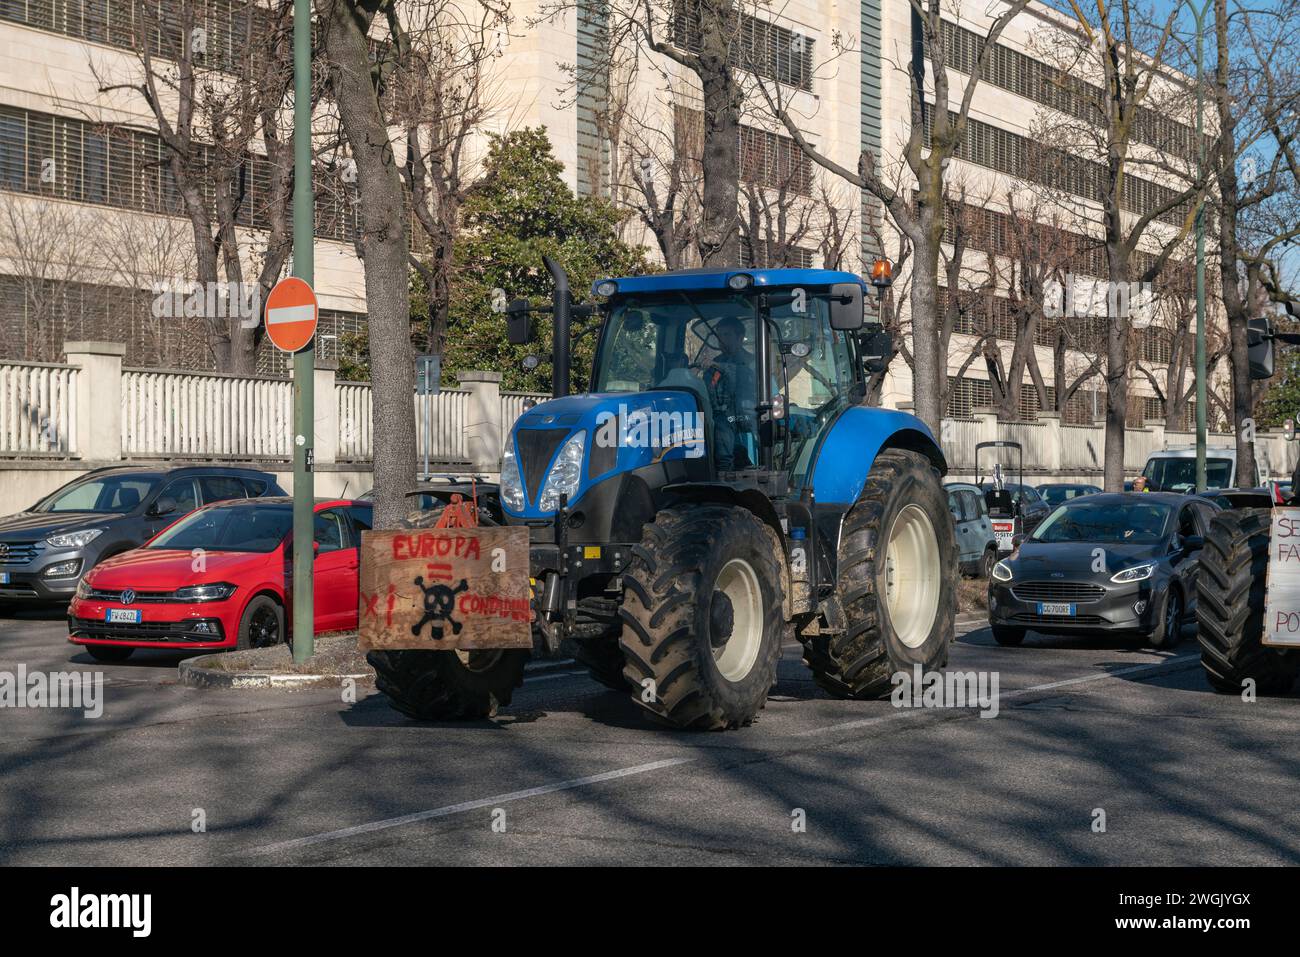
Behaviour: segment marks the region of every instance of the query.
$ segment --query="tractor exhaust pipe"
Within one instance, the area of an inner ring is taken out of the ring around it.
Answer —
[[[562,267],[549,256],[544,256],[543,261],[554,282],[553,309],[553,356],[552,360],[553,380],[552,397],[557,398],[569,395],[570,377],[570,335],[572,298],[568,278]]]

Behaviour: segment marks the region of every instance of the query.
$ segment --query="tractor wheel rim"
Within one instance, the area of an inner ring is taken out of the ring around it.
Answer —
[[[764,620],[762,596],[757,575],[751,565],[742,559],[732,559],[725,564],[719,573],[713,590],[724,593],[731,602],[733,615],[731,632],[725,643],[713,650],[715,665],[723,678],[732,683],[743,680],[751,671],[757,659],[762,643]]]
[[[919,648],[929,636],[938,613],[941,567],[937,537],[927,513],[919,505],[909,504],[898,513],[890,529],[885,561],[886,603],[890,621],[897,638],[908,648]]]

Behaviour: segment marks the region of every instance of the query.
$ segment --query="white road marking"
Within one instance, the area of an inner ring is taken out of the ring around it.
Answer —
[[[588,672],[584,669],[580,670],[557,672],[552,672],[524,677],[524,684],[530,684],[536,682],[544,681],[576,676],[588,676]]]
[[[555,793],[655,771],[699,762],[702,757],[677,757],[610,771],[381,820],[264,846],[253,851],[256,855],[266,855],[329,842],[378,831]],[[1199,655],[1192,654],[1170,658],[1160,661],[1033,686],[999,695],[1002,699],[1016,697],[1159,669],[1169,665],[1196,659]],[[809,730],[792,735],[797,738],[868,726],[927,712],[923,709],[909,709]],[[553,675],[542,675],[530,680],[567,676],[584,671]]]
[[[1171,664],[1199,659],[1199,654],[1189,654],[1111,671],[1097,673],[1029,687],[999,694],[1000,701],[1070,686],[1074,686],[1161,668]],[[890,714],[835,724],[798,733],[794,737],[807,737],[834,731],[867,726],[889,720],[896,717],[901,718],[913,714],[927,713],[927,709],[906,709]],[[949,668],[954,671],[968,670]]]
[[[502,804],[619,779],[669,767],[692,763],[700,759],[695,757],[682,757],[663,760],[527,789],[414,813],[269,845],[259,849],[254,853],[267,854],[317,844],[427,820],[445,817],[472,810],[498,806]]]

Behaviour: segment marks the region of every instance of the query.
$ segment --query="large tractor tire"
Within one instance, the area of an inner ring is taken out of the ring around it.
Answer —
[[[1294,650],[1270,647],[1263,645],[1266,577],[1272,516],[1268,509],[1245,509],[1223,512],[1214,516],[1201,556],[1198,577],[1197,624],[1202,664],[1211,687],[1222,693],[1242,693],[1244,682],[1252,678],[1259,693],[1283,694],[1292,687],[1300,670],[1300,653]]]
[[[395,710],[417,720],[460,720],[490,717],[510,702],[515,689],[522,685],[525,665],[532,654],[527,649],[471,651],[370,651],[366,659],[376,670],[376,688],[386,695]],[[412,513],[399,524],[403,527],[430,527],[435,524],[441,509]],[[480,509],[480,522],[484,525],[495,525]]]
[[[645,529],[624,577],[624,599],[619,613],[624,624],[620,641],[625,660],[624,672],[634,698],[654,719],[679,728],[720,731],[752,723],[774,683],[784,630],[781,556],[765,525],[751,513],[740,508],[703,504],[666,509]]]
[[[891,676],[900,671],[911,674],[915,664],[927,672],[945,667],[955,626],[957,566],[952,522],[947,521],[947,499],[937,470],[919,453],[890,449],[877,455],[858,500],[843,520],[839,553],[837,592],[846,623],[841,633],[811,637],[805,644],[805,660],[820,687],[839,698],[866,699],[884,697],[892,691]]]
[[[447,651],[371,651],[366,658],[376,671],[376,687],[389,698],[391,706],[409,717],[421,720],[460,720],[490,717],[510,702],[514,689],[522,685],[525,665],[531,654],[527,650],[509,649],[459,652]]]

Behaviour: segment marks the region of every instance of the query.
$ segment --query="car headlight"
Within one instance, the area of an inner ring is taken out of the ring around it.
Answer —
[[[1130,583],[1148,579],[1153,575],[1156,568],[1156,563],[1152,562],[1129,567],[1117,573],[1111,577],[1110,581],[1114,583]]]
[[[46,538],[46,543],[55,548],[81,548],[102,534],[103,529],[93,528],[73,532],[53,535]]]
[[[585,429],[570,437],[561,448],[543,484],[538,506],[541,511],[553,511],[559,508],[561,494],[571,498],[578,488],[585,447]]]
[[[236,590],[236,586],[229,583],[215,583],[182,587],[174,591],[174,598],[179,601],[205,602],[228,599]]]
[[[503,455],[499,489],[502,500],[507,507],[516,512],[522,511],[524,507],[524,492],[517,460],[512,448],[507,448]]]
[[[1009,565],[1004,561],[998,561],[995,565],[992,571],[992,577],[999,581],[1011,581],[1013,577],[1013,573]]]
[[[93,590],[84,576],[79,582],[76,589],[76,597],[80,599],[85,599],[89,598]]]

